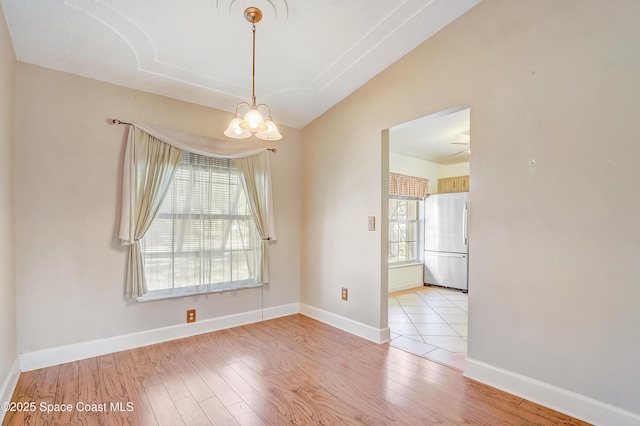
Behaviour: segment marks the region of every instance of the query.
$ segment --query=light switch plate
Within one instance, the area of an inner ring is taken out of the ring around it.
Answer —
[[[375,229],[375,216],[369,216],[368,219],[368,231],[374,231]]]

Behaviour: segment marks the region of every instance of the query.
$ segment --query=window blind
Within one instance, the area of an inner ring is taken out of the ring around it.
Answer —
[[[156,218],[141,241],[145,274],[149,291],[185,287],[218,284],[230,285],[235,282],[244,282],[255,279],[258,240],[255,224],[251,216],[247,200],[238,175],[234,160],[222,158],[208,157],[193,153],[185,152],[179,164],[173,181]]]

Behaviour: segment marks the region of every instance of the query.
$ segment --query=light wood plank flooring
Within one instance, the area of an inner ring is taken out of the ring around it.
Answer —
[[[466,378],[458,371],[387,345],[377,345],[299,314],[259,323],[22,373],[13,397],[14,402],[36,402],[36,412],[8,412],[2,425],[181,425],[368,425],[473,424],[496,425],[579,425],[585,423]],[[72,410],[47,413],[39,409],[42,404],[71,404]],[[78,402],[88,409],[104,407],[106,411],[79,411]]]

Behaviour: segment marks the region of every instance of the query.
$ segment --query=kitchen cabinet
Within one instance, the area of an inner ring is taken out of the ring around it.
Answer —
[[[459,176],[446,178],[442,178],[438,179],[438,193],[469,192],[469,175],[464,176]]]

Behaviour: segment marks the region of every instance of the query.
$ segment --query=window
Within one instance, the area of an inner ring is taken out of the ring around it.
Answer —
[[[422,199],[413,197],[402,197],[394,196],[389,198],[389,256],[388,260],[389,264],[396,264],[416,262],[420,261],[421,237],[421,221]]]
[[[208,157],[192,153],[185,152],[179,164],[174,178],[156,217],[141,242],[141,248],[146,280],[150,298],[184,294],[190,292],[212,292],[257,285],[256,274],[260,239],[249,209],[247,199],[238,175],[234,160]]]

